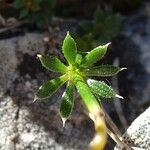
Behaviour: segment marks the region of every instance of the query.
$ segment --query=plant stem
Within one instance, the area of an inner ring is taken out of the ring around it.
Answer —
[[[81,96],[83,101],[89,112],[89,116],[93,121],[95,126],[95,130],[96,132],[94,137],[90,144],[90,150],[103,150],[106,144],[107,138],[106,127],[105,123],[103,110],[101,108],[96,98],[92,93],[89,87],[83,79],[82,78],[76,82],[76,86]]]

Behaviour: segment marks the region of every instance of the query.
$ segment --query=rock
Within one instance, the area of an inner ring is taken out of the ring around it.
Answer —
[[[125,134],[123,136],[123,141],[129,145],[130,146],[140,148],[146,150],[150,150],[150,106],[148,109],[143,112],[140,116],[136,118],[127,130]],[[117,148],[114,149],[116,150],[122,150],[119,147]]]
[[[58,145],[52,137],[52,133],[46,132],[43,126],[39,126],[37,123],[30,120],[30,114],[27,108],[18,109],[20,108],[15,104],[11,98],[12,97],[6,97],[2,99],[1,98],[0,109],[0,118],[1,116],[0,125],[0,137],[1,141],[0,142],[0,149],[3,150],[26,150],[24,149],[31,150],[44,149],[44,150],[48,149],[55,150],[53,149],[63,150],[63,148],[59,143]]]
[[[18,59],[16,57],[15,44],[14,46],[15,41],[16,40],[12,39],[7,43],[7,45],[5,40],[1,40],[0,43],[0,71],[1,69],[0,78],[0,92],[5,92],[7,88],[10,88],[11,86],[12,81],[16,78],[18,77],[18,73],[16,72],[16,68],[18,64]]]
[[[45,47],[43,43],[44,34],[37,34],[35,33],[31,34],[29,33],[25,35],[27,36],[19,36],[8,39],[0,40],[0,68],[1,72],[0,77],[0,91],[6,92],[6,90],[10,88],[12,86],[12,82],[17,78],[19,77],[17,68],[18,66],[21,62],[24,54],[28,54],[32,56],[38,54],[36,53],[41,52],[45,50]]]
[[[140,76],[142,76],[135,82],[137,82],[137,86],[135,86],[136,90],[140,89],[141,86],[144,82],[143,90],[140,90],[140,95],[138,95],[137,99],[138,99],[141,101],[139,102],[141,106],[144,105],[149,106],[150,88],[150,77],[149,79],[150,73],[150,55],[149,51],[150,47],[150,25],[150,3],[148,0],[143,7],[136,13],[130,16],[126,21],[124,33],[126,35],[137,45],[137,49],[139,49],[139,55],[141,66],[145,71],[145,73],[142,73],[142,71]],[[142,82],[140,83],[138,85],[138,82]],[[141,77],[144,76],[143,78]]]

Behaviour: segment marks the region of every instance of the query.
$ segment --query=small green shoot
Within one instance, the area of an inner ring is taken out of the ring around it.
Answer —
[[[78,53],[76,44],[74,40],[68,32],[63,42],[62,49],[63,54],[67,61],[67,65],[63,64],[58,58],[50,56],[41,55],[37,55],[40,60],[42,65],[48,70],[61,73],[61,76],[54,79],[50,80],[45,83],[40,87],[35,95],[35,100],[41,100],[47,98],[53,94],[65,83],[67,83],[66,89],[61,99],[59,112],[61,117],[63,121],[63,125],[65,125],[65,121],[69,118],[72,111],[73,106],[74,102],[74,88],[76,88],[83,101],[83,102],[89,113],[90,118],[94,121],[95,125],[95,129],[97,133],[97,136],[103,136],[100,144],[92,141],[91,150],[96,150],[95,147],[96,143],[98,145],[99,149],[103,149],[106,142],[106,129],[104,121],[104,117],[103,112],[96,97],[97,94],[102,97],[107,98],[117,97],[122,98],[121,96],[117,95],[115,91],[109,86],[106,83],[89,78],[89,76],[95,76],[106,77],[111,76],[116,74],[126,68],[121,68],[108,65],[104,65],[93,67],[93,65],[105,55],[110,44],[110,43],[95,48],[89,52],[83,57],[80,52]]]

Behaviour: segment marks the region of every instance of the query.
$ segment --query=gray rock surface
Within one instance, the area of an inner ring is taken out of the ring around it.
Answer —
[[[123,141],[129,145],[130,146],[140,148],[146,150],[150,150],[150,107],[145,111],[140,115],[140,116],[136,118],[127,130],[125,134],[123,136]],[[115,150],[120,150],[120,148],[115,148]]]
[[[12,86],[12,82],[17,78],[19,77],[17,68],[19,64],[22,61],[23,57],[21,57],[25,54],[28,54],[32,56],[40,52],[44,51],[45,48],[43,42],[44,34],[38,34],[34,33],[36,34],[27,34],[24,36],[19,36],[12,38],[8,39],[0,40],[0,71],[1,69],[0,78],[0,91],[6,92],[6,90],[10,88]]]

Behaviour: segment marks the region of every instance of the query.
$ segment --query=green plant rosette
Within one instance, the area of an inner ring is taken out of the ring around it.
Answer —
[[[121,96],[117,95],[115,91],[108,85],[104,82],[102,81],[98,81],[90,78],[90,76],[95,76],[106,77],[114,75],[126,68],[121,68],[110,65],[106,65],[94,66],[94,64],[102,58],[103,58],[107,51],[110,44],[110,43],[100,46],[96,47],[86,54],[82,55],[82,53],[78,53],[76,44],[74,40],[68,32],[63,42],[62,48],[62,52],[67,62],[67,66],[58,59],[58,58],[46,55],[38,55],[39,59],[41,63],[44,68],[50,71],[57,72],[61,73],[60,77],[55,78],[48,81],[43,84],[37,91],[35,95],[35,100],[42,100],[49,97],[55,93],[63,84],[67,83],[66,89],[63,94],[61,99],[59,111],[61,117],[64,122],[70,117],[72,110],[74,102],[74,89],[76,88],[83,101],[83,102],[89,113],[95,113],[101,110],[99,103],[99,102],[96,97],[97,95],[101,97],[108,98],[117,97],[115,96],[122,98]]]

